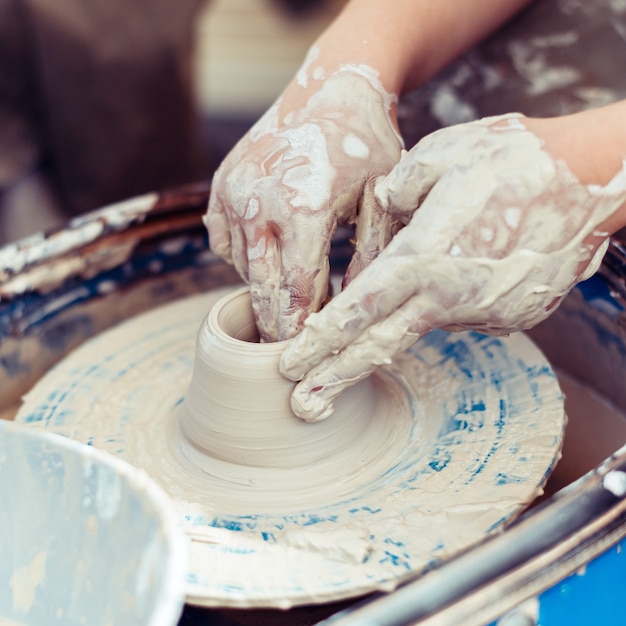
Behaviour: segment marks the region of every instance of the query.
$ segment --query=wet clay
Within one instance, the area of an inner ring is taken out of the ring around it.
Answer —
[[[201,325],[197,339],[192,379],[182,406],[182,438],[173,431],[172,441],[180,440],[180,450],[185,457],[209,473],[219,473],[218,463],[225,461],[238,466],[225,473],[232,474],[235,469],[248,472],[246,465],[261,469],[289,469],[294,473],[315,463],[340,465],[335,471],[341,476],[346,466],[362,467],[365,472],[380,471],[377,461],[380,457],[379,441],[387,441],[386,455],[397,453],[398,442],[404,441],[411,427],[410,421],[399,417],[395,422],[378,416],[387,414],[383,404],[397,409],[399,414],[409,414],[402,403],[403,391],[395,390],[396,399],[389,397],[393,386],[383,386],[377,378],[366,380],[341,397],[335,419],[313,426],[305,424],[290,411],[290,397],[294,384],[279,374],[278,363],[281,354],[288,342],[259,343],[249,291],[243,288],[223,298],[215,304]],[[299,484],[311,481],[294,476]]]
[[[377,589],[391,589],[407,575],[424,570],[433,559],[445,558],[497,530],[536,497],[559,456],[564,424],[563,400],[554,374],[536,347],[523,334],[499,339],[471,333],[433,332],[337,401],[338,414],[318,424],[307,424],[276,408],[287,403],[291,382],[273,379],[251,393],[243,391],[250,380],[243,357],[230,357],[213,342],[206,325],[211,312],[224,296],[237,297],[231,287],[156,308],[89,340],[44,376],[26,397],[16,419],[31,426],[51,430],[104,449],[146,470],[167,492],[190,541],[187,601],[201,605],[286,607],[351,597]],[[252,407],[234,432],[223,411],[204,413],[192,404],[218,398],[236,407]],[[225,376],[211,392],[215,375]],[[194,370],[194,357],[204,364]]]

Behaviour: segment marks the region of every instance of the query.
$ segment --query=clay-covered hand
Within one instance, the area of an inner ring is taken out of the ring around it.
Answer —
[[[377,186],[375,193],[392,214],[407,224],[380,255],[320,312],[308,318],[303,331],[283,352],[280,371],[292,380],[301,380],[292,396],[293,411],[308,422],[326,418],[332,413],[332,400],[345,388],[370,374],[374,368],[384,364],[434,328],[472,329],[497,335],[531,327],[547,317],[576,282],[597,270],[608,234],[596,231],[597,227],[625,201],[626,173],[622,169],[606,187],[582,186],[563,163],[555,160],[542,148],[542,142],[525,127],[525,118],[514,114],[447,128],[426,137],[404,156],[388,177]]]
[[[211,248],[216,254],[233,263],[244,280],[250,284],[253,306],[261,339],[269,341],[286,339],[296,334],[310,312],[319,310],[327,295],[329,275],[329,253],[332,237],[338,224],[356,222],[356,249],[346,276],[347,282],[372,260],[389,241],[395,232],[393,217],[379,206],[374,195],[374,186],[399,160],[402,143],[389,114],[395,99],[382,88],[373,70],[360,66],[343,66],[326,78],[322,72],[309,71],[311,59],[291,86],[228,155],[215,174],[205,223],[208,227]]]

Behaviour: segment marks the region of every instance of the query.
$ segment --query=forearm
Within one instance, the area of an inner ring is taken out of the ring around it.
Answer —
[[[504,23],[531,0],[403,0],[384,2],[377,0],[352,0],[314,43],[300,71],[287,87],[282,98],[281,117],[303,105],[319,87],[322,81],[343,66],[366,66],[372,69],[386,92],[397,96],[426,82],[455,58]],[[392,107],[391,116],[395,121],[395,112]]]
[[[429,0],[394,0],[388,3],[377,0],[351,0],[337,18],[316,42],[327,64],[354,63],[367,64],[379,71],[382,84],[391,93],[399,94],[426,82],[464,51],[495,30],[531,1],[529,0]]]

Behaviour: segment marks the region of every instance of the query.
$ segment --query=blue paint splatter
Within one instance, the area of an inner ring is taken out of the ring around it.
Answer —
[[[433,451],[432,458],[428,465],[432,470],[439,472],[445,469],[451,460],[451,453],[447,448],[442,446],[437,446]]]

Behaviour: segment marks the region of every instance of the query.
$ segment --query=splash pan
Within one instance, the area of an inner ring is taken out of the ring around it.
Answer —
[[[422,571],[502,528],[538,495],[559,458],[565,422],[562,395],[554,373],[539,350],[522,333],[499,339],[472,333],[432,332],[373,378],[376,419],[369,422],[366,450],[347,448],[306,466],[274,469],[196,457],[200,452],[183,445],[180,425],[186,391],[191,379],[197,330],[210,308],[232,287],[182,299],[137,316],[89,340],[53,368],[30,390],[16,419],[35,428],[44,428],[105,450],[145,470],[170,496],[179,520],[191,542],[186,601],[202,606],[288,607],[350,598],[379,589],[391,589],[406,577]]]

